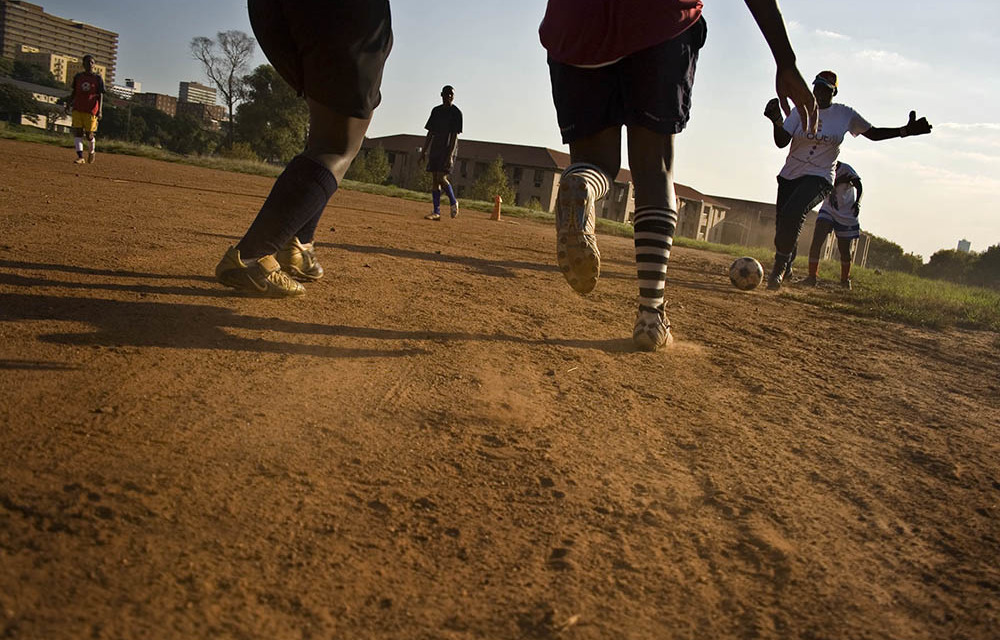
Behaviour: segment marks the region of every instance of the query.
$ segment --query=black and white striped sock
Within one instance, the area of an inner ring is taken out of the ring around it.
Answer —
[[[562,178],[564,180],[571,176],[578,176],[585,180],[596,202],[606,195],[610,187],[610,180],[602,170],[595,165],[581,162],[572,164],[563,171]]]
[[[639,305],[655,308],[664,303],[664,292],[667,268],[674,234],[678,218],[676,213],[667,209],[656,207],[643,207],[636,210],[634,217],[634,239],[639,286]]]

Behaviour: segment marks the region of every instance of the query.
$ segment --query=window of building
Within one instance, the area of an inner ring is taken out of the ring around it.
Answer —
[[[520,167],[515,167],[513,170],[513,181],[516,185],[520,182],[523,175],[523,169]]]
[[[544,173],[542,170],[536,169],[533,176],[534,182],[534,188],[540,188],[544,179]]]
[[[468,161],[463,159],[464,160],[460,160],[460,174],[462,178],[467,177]]]
[[[483,174],[487,169],[487,163],[478,162],[475,164],[473,177],[477,178]]]

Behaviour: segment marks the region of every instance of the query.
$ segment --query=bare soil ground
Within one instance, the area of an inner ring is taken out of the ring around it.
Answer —
[[[1000,626],[1000,451],[1000,352],[996,333],[922,330],[855,318],[805,305],[794,293],[738,292],[726,280],[727,256],[678,248],[672,256],[667,295],[677,343],[664,353],[634,353],[630,339],[635,289],[631,240],[601,236],[604,272],[595,294],[580,298],[564,283],[554,264],[554,229],[534,222],[491,221],[476,211],[436,223],[423,220],[427,205],[345,191],[334,196],[316,239],[327,276],[297,302],[244,298],[214,283],[213,266],[252,220],[272,180],[100,153],[95,165],[78,167],[65,149],[0,140],[0,638],[664,639],[669,638],[994,639]]]

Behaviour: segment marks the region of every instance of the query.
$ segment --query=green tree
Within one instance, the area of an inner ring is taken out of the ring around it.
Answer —
[[[39,103],[35,101],[31,92],[11,84],[0,83],[0,113],[9,118],[13,118],[23,115],[31,117],[41,115],[43,112]]]
[[[970,280],[974,284],[1000,289],[1000,243],[989,247],[986,251],[979,255],[970,275]]]
[[[504,167],[503,159],[499,154],[494,161],[472,186],[470,193],[473,200],[493,201],[496,195],[500,195],[503,202],[513,204],[515,200],[515,193],[509,185]]]
[[[65,89],[66,85],[56,79],[48,69],[20,60],[14,60],[10,76],[14,79],[43,86],[55,88]]]
[[[304,149],[309,120],[308,106],[270,65],[261,65],[243,79],[246,99],[237,109],[236,128],[239,138],[249,144],[257,156],[267,161],[286,163]]]
[[[408,171],[401,186],[411,190],[422,192],[430,191],[432,186],[432,176],[430,172],[426,171],[426,167],[418,161],[419,153],[414,152],[408,155]]]
[[[950,249],[939,251],[932,255],[928,263],[922,266],[918,272],[920,276],[929,278],[946,280],[958,283],[967,283],[974,264],[978,257],[977,255]]]
[[[220,142],[220,134],[205,128],[203,122],[190,115],[182,115],[174,118],[172,123],[169,150],[186,155],[207,155],[212,153]]]
[[[921,256],[910,253],[904,253],[902,248],[897,244],[875,235],[870,235],[871,240],[868,250],[867,267],[916,274],[923,262]]]
[[[365,165],[370,183],[382,185],[387,184],[391,171],[391,167],[389,163],[387,155],[383,147],[381,145],[369,150],[365,155]]]

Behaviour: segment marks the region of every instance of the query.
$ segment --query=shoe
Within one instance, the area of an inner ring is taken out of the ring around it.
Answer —
[[[818,282],[816,276],[810,275],[803,279],[799,284],[802,286],[806,286],[813,287],[817,286]]]
[[[82,157],[77,157],[73,162],[74,164],[81,165],[86,163],[86,160]]]
[[[633,341],[636,347],[643,351],[653,352],[673,342],[670,325],[664,310],[664,305],[662,304],[656,308],[640,305],[636,317],[633,334]]]
[[[784,272],[782,280],[790,283],[793,275],[793,268],[790,262]]]
[[[852,283],[850,279],[844,279],[846,280],[841,280],[840,285],[843,289],[850,290],[852,290]]]
[[[323,277],[324,271],[315,256],[313,243],[303,244],[294,236],[286,245],[275,254],[275,258],[283,271],[296,280],[302,282],[316,281]]]
[[[767,289],[774,291],[780,290],[786,269],[776,262],[768,276]]]
[[[274,256],[268,255],[246,264],[241,260],[238,249],[234,246],[229,248],[216,268],[216,278],[222,284],[253,295],[278,298],[302,296],[305,292],[305,288],[284,273]]]
[[[86,160],[87,164],[93,164],[95,160],[96,153],[94,152],[89,152]]]
[[[600,269],[600,255],[597,245],[595,231],[596,223],[595,202],[585,180],[578,176],[568,176],[560,183],[556,214],[557,238],[557,259],[560,270],[572,288],[580,294],[586,294],[593,290],[599,277]]]
[[[439,213],[432,213],[425,216],[424,219],[429,220],[436,221],[440,221],[441,217]]]
[[[451,205],[450,212],[451,218],[454,218],[453,219],[457,217],[459,213],[459,206],[457,200],[455,203]]]

